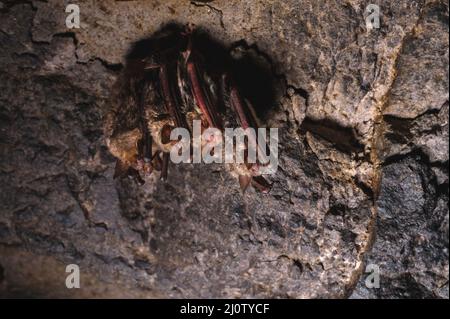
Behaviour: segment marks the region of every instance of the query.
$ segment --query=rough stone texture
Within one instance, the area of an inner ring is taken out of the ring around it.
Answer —
[[[448,247],[449,243],[448,200],[448,4],[444,1],[377,1],[381,11],[381,29],[366,30],[364,11],[370,1],[255,1],[77,1],[81,10],[81,29],[65,28],[65,6],[69,1],[0,1],[0,244],[0,295],[34,297],[197,297],[396,298],[415,297],[448,298]],[[244,64],[257,63],[267,76],[259,79],[273,90],[263,117],[267,126],[280,128],[280,169],[271,179],[275,185],[268,196],[249,190],[243,197],[235,180],[219,165],[171,165],[169,179],[165,184],[152,176],[142,188],[127,180],[112,180],[114,161],[105,146],[102,127],[110,90],[122,67],[123,57],[133,42],[147,36],[169,21],[181,23],[193,22],[228,47]],[[82,289],[65,289],[65,265],[72,263],[81,265]],[[379,290],[365,287],[366,264],[377,264],[382,272]]]

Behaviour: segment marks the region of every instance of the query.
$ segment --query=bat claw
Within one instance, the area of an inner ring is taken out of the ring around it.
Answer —
[[[138,171],[133,168],[130,167],[128,170],[127,175],[128,173],[129,178],[133,179],[137,184],[141,185],[145,184],[145,182],[140,175]]]

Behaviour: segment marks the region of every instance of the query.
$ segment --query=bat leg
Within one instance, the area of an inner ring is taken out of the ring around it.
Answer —
[[[268,193],[271,189],[272,186],[264,177],[260,176],[253,176],[252,180],[251,181],[252,186],[257,189],[263,193]]]
[[[170,155],[169,153],[163,153],[162,165],[161,172],[161,180],[166,181],[167,179],[168,171],[168,167]]]

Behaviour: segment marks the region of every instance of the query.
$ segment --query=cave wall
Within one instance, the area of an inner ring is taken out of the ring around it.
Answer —
[[[369,30],[365,24],[365,10],[370,1],[277,1],[79,1],[81,26],[78,30],[65,27],[67,1],[0,1],[0,296],[12,297],[182,297],[383,298],[448,298],[448,81],[448,3],[444,1],[376,1],[380,8],[380,28]],[[236,180],[220,165],[171,165],[168,182],[162,182],[155,176],[147,177],[144,187],[127,180],[113,180],[114,161],[105,144],[103,125],[113,84],[123,68],[124,56],[134,41],[147,37],[168,22],[194,23],[238,56],[245,56],[265,70],[274,92],[263,118],[265,126],[280,128],[280,168],[270,179],[274,186],[267,196],[251,189],[242,195]],[[69,290],[65,286],[66,264],[80,265],[82,288]],[[367,288],[365,266],[371,264],[380,266],[380,289]]]

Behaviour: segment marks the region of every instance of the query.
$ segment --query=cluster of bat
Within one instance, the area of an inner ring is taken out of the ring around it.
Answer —
[[[222,130],[226,127],[258,128],[257,119],[253,109],[248,100],[243,97],[235,83],[232,72],[226,68],[230,57],[210,63],[214,59],[204,59],[209,53],[196,44],[198,31],[191,26],[179,28],[166,28],[156,33],[148,39],[138,42],[128,55],[125,67],[114,88],[111,104],[113,109],[107,118],[106,126],[107,144],[110,151],[117,159],[114,177],[128,176],[143,184],[142,174],[151,174],[154,170],[160,171],[162,179],[167,179],[170,151],[175,142],[170,140],[170,132],[178,126],[192,131],[193,120],[200,120],[202,129],[215,128]],[[258,171],[258,163],[245,162],[241,164],[230,164],[230,170],[238,175],[240,185],[243,192],[250,185],[263,192],[269,191],[270,185]]]

